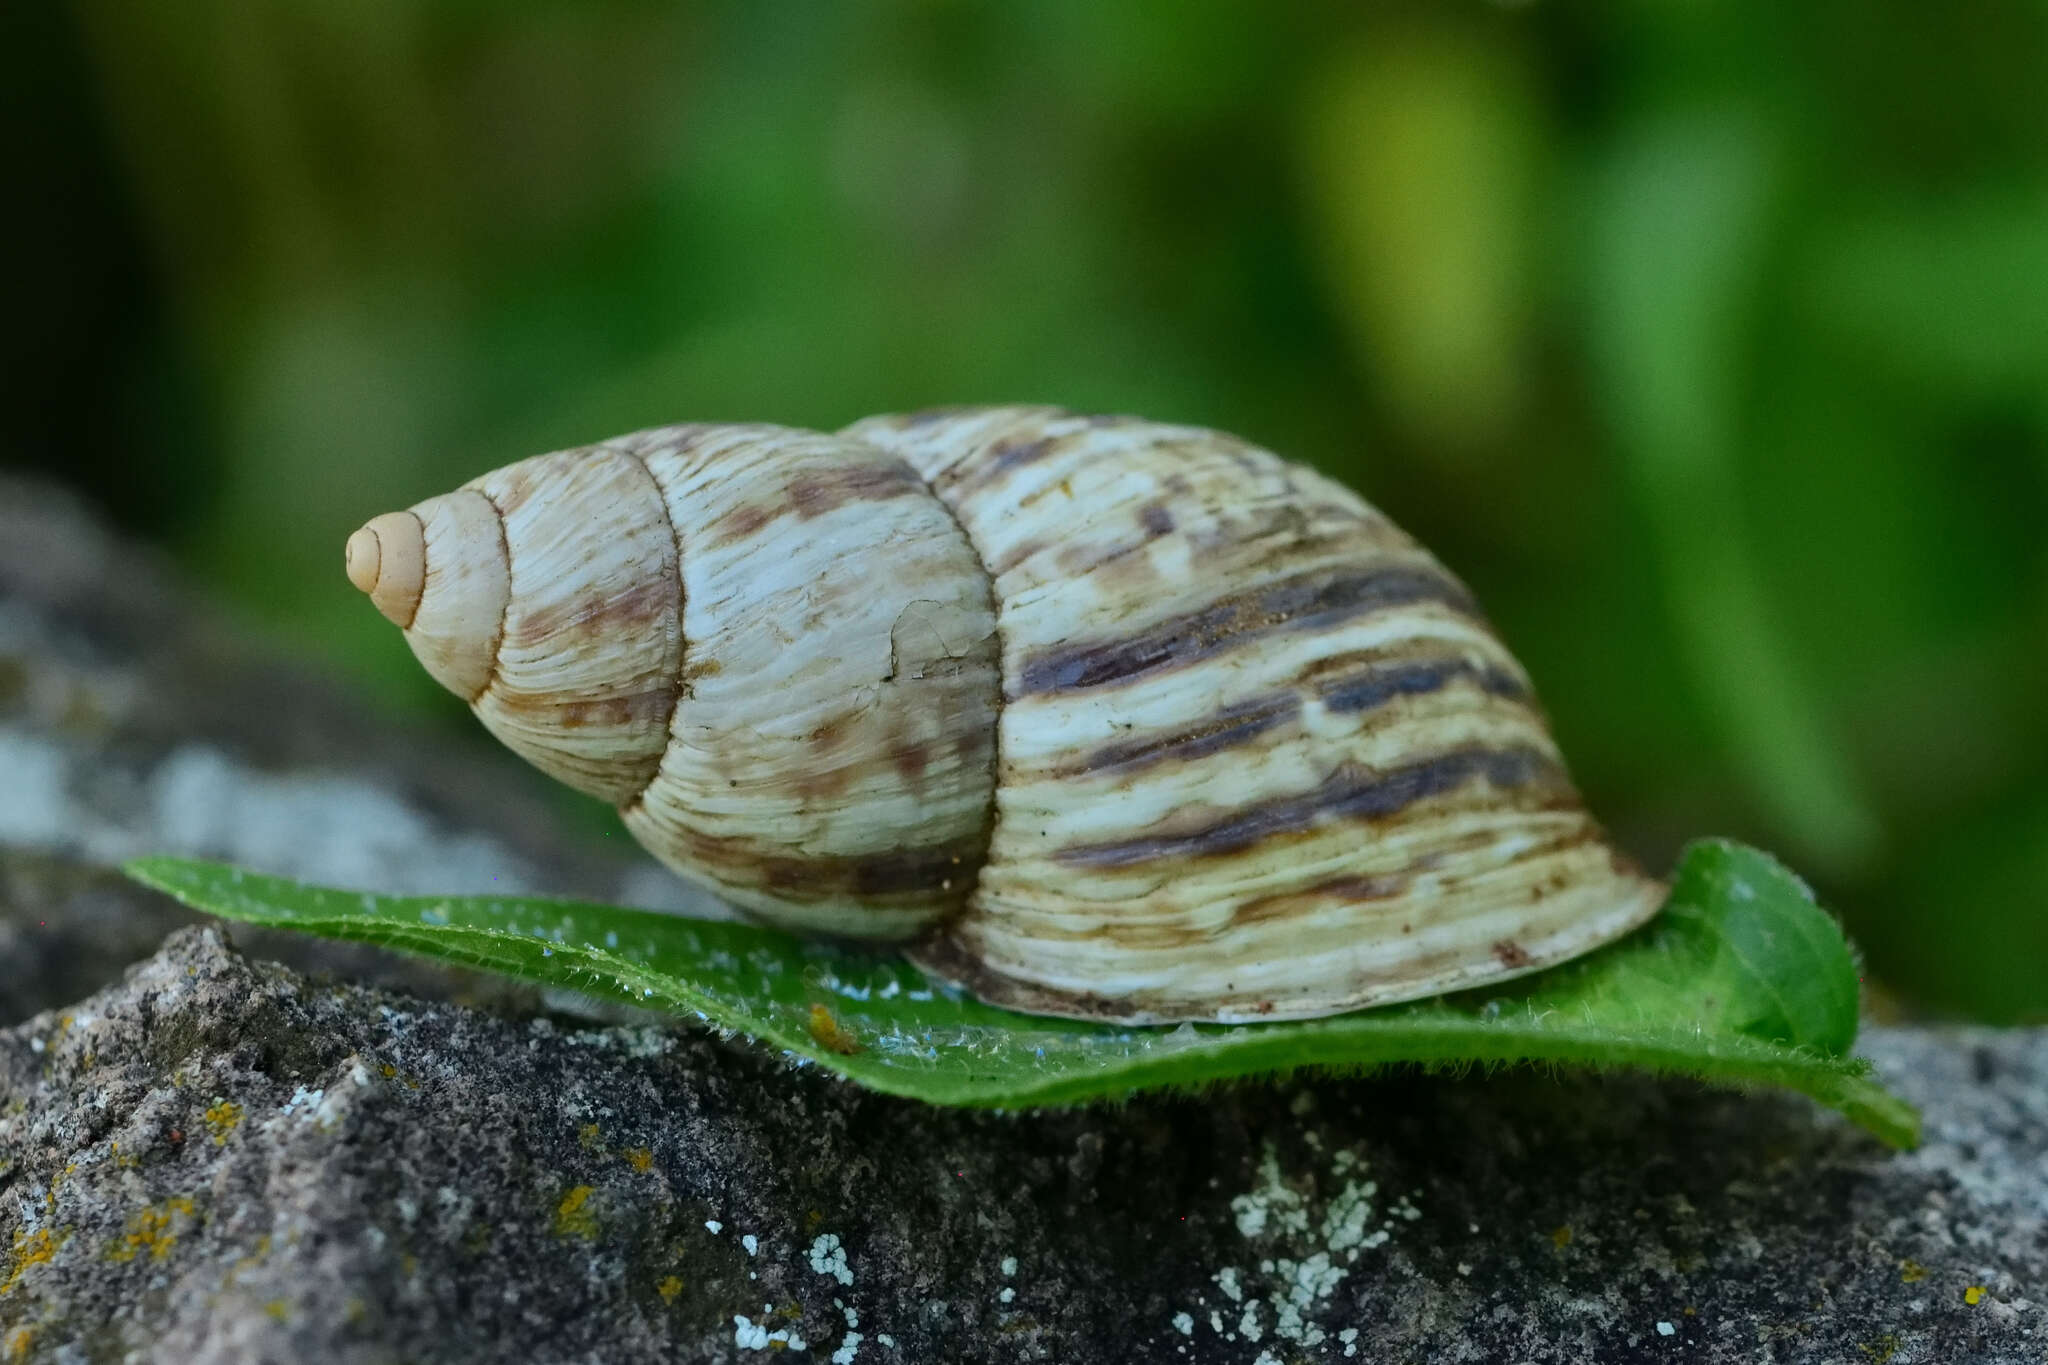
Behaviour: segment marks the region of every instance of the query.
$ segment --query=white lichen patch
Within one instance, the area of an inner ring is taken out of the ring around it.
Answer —
[[[672,1030],[654,1026],[614,1026],[610,1028],[579,1030],[562,1035],[563,1042],[569,1046],[611,1053],[642,1060],[662,1057],[674,1050],[678,1040]],[[574,1012],[588,1013],[588,1001]]]
[[[745,1316],[735,1314],[733,1320],[735,1325],[734,1342],[739,1349],[805,1351],[809,1343],[793,1329],[787,1328],[771,1330]]]
[[[859,1315],[856,1309],[847,1305],[840,1299],[835,1297],[833,1303],[843,1314],[847,1329],[830,1358],[834,1365],[851,1365],[855,1359],[860,1345],[864,1339],[863,1334],[854,1329],[859,1326]]]
[[[1283,1172],[1277,1147],[1268,1142],[1258,1165],[1254,1187],[1228,1201],[1235,1225],[1256,1255],[1251,1272],[1229,1265],[1216,1270],[1210,1278],[1231,1306],[1227,1313],[1205,1302],[1208,1326],[1223,1340],[1257,1342],[1270,1338],[1294,1348],[1327,1348],[1329,1333],[1314,1319],[1336,1294],[1354,1263],[1390,1241],[1400,1227],[1421,1218],[1417,1191],[1398,1196],[1382,1208],[1378,1183],[1366,1178],[1367,1162],[1355,1148],[1332,1152],[1326,1168]],[[1192,1337],[1197,1319],[1191,1310],[1174,1314],[1174,1327]],[[1347,1327],[1337,1337],[1347,1357],[1356,1355],[1358,1331]],[[1305,1143],[1320,1163],[1321,1142]]]
[[[835,1233],[819,1235],[811,1245],[809,1252],[810,1266],[816,1274],[831,1276],[844,1285],[852,1285],[853,1277],[840,1239]]]
[[[279,1109],[280,1114],[289,1117],[295,1114],[310,1114],[318,1109],[325,1096],[325,1090],[317,1088],[311,1089],[299,1084],[292,1095]]]
[[[1276,1148],[1268,1142],[1259,1169],[1259,1183],[1252,1191],[1232,1199],[1231,1205],[1239,1233],[1248,1239],[1269,1235],[1290,1236],[1305,1233],[1309,1227],[1304,1197],[1284,1181],[1279,1169]]]

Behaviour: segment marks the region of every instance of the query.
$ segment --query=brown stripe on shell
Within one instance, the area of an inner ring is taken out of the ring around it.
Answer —
[[[951,500],[966,498],[1006,478],[1011,472],[1042,460],[1056,451],[1062,443],[1058,436],[1041,436],[1035,439],[1004,438],[994,443],[977,459],[966,461],[947,470],[934,483],[934,488]]]
[[[986,572],[992,580],[998,579],[1047,549],[1048,545],[1043,539],[1024,539],[986,565]]]
[[[1471,681],[1489,695],[1526,703],[1530,697],[1528,687],[1515,673],[1495,665],[1481,666],[1465,658],[1411,662],[1371,668],[1360,674],[1330,680],[1320,685],[1319,697],[1330,710],[1347,714],[1375,709],[1401,697],[1434,693],[1457,681]]]
[[[1293,834],[1330,820],[1376,821],[1388,819],[1427,799],[1449,793],[1479,778],[1498,791],[1525,790],[1548,800],[1573,800],[1569,779],[1556,757],[1531,747],[1505,749],[1458,749],[1389,769],[1365,773],[1347,764],[1311,791],[1255,803],[1191,830],[1066,848],[1055,855],[1060,862],[1079,867],[1116,868],[1163,859],[1216,857],[1241,852],[1271,837]]]
[[[780,517],[789,516],[809,522],[851,503],[884,501],[906,496],[928,496],[924,481],[906,463],[898,462],[852,464],[836,469],[815,469],[798,472],[773,491],[774,499],[740,504],[713,526],[710,545],[723,547],[748,539]]]
[[[1453,845],[1439,848],[1397,874],[1339,876],[1274,894],[1255,897],[1232,906],[1229,924],[1231,928],[1288,919],[1330,902],[1353,904],[1392,901],[1407,893],[1418,875],[1435,873],[1449,865]],[[1523,849],[1516,856],[1516,861],[1525,865],[1564,854],[1601,839],[1600,830],[1588,820],[1566,833]],[[1528,966],[1528,955],[1505,939],[1492,948],[1506,967]],[[1484,829],[1461,841],[1467,852],[1499,843],[1499,833]],[[1453,875],[1439,876],[1435,896],[1439,898],[1457,895],[1460,879]],[[1503,944],[1521,955],[1519,962],[1502,955]],[[1398,925],[1401,934],[1414,932],[1412,920]]]
[[[526,611],[515,619],[506,638],[517,647],[536,647],[572,629],[580,635],[637,634],[657,627],[674,613],[679,597],[678,581],[672,574],[658,574],[613,594],[561,600],[550,607]]]
[[[1138,771],[1162,762],[1188,762],[1251,742],[1273,729],[1296,721],[1301,711],[1301,692],[1292,688],[1235,702],[1196,722],[1173,731],[1096,747],[1074,762],[1061,765],[1049,775],[1059,777]],[[1349,714],[1373,710],[1405,697],[1433,694],[1461,681],[1470,681],[1489,695],[1524,703],[1530,698],[1523,681],[1506,669],[1458,658],[1384,663],[1317,684],[1313,692],[1330,711]]]
[[[797,904],[856,898],[875,905],[914,904],[962,899],[982,856],[985,842],[978,830],[972,837],[926,846],[908,846],[856,855],[799,856],[788,852],[788,846],[682,830],[694,862],[735,890],[756,889]]]
[[[1465,879],[1447,871],[1458,853],[1499,847],[1500,831],[1487,829],[1453,841],[1432,842],[1431,851],[1396,870],[1369,875],[1347,873],[1231,902],[1227,919],[1219,922],[1189,914],[1187,907],[1168,915],[1143,918],[1141,902],[1124,913],[1097,917],[1048,917],[1033,926],[1033,938],[1050,943],[1096,942],[1122,949],[1150,951],[1205,945],[1250,927],[1292,920],[1333,904],[1382,907],[1406,899],[1406,914],[1427,916],[1432,908],[1465,893]],[[1597,826],[1583,818],[1567,831],[1516,851],[1512,861],[1525,868],[1572,853],[1603,838]],[[1528,882],[1529,900],[1558,892],[1566,886],[1567,874],[1553,873],[1547,878]],[[1425,893],[1415,889],[1417,877],[1430,876],[1431,888]],[[1392,926],[1404,935],[1415,931],[1414,919]]]
[[[1165,761],[1193,761],[1254,740],[1268,731],[1294,720],[1300,711],[1300,698],[1292,693],[1274,693],[1226,706],[1197,724],[1167,734],[1109,744],[1088,751],[1075,762],[1057,767],[1051,776],[1070,777],[1096,773],[1115,773],[1139,770]]]
[[[502,720],[513,725],[525,720],[536,732],[552,728],[569,731],[592,727],[624,727],[640,722],[659,721],[664,728],[673,703],[673,688],[665,685],[656,689],[612,697],[560,700],[504,690],[495,694],[496,711]],[[647,763],[658,763],[658,752]]]
[[[1227,649],[1249,646],[1268,634],[1329,627],[1391,607],[1428,602],[1444,606],[1462,615],[1477,616],[1477,609],[1468,591],[1444,570],[1420,563],[1402,563],[1361,570],[1351,566],[1329,566],[1218,599],[1199,609],[1134,634],[1111,640],[1057,645],[1023,659],[1016,696],[1108,685],[1213,656]]]
[[[1107,996],[1090,992],[1059,989],[1003,972],[989,965],[981,956],[942,930],[905,948],[903,955],[926,974],[961,987],[978,1000],[1020,1011],[1075,1019],[1114,1022],[1130,1020],[1137,1004],[1129,995]]]
[[[1401,895],[1411,885],[1411,876],[1387,874],[1374,876],[1350,875],[1327,879],[1281,893],[1255,897],[1232,906],[1228,924],[1234,927],[1290,918],[1300,913],[1305,906],[1332,900],[1352,904],[1389,900]],[[1407,932],[1412,926],[1403,924],[1402,931]]]

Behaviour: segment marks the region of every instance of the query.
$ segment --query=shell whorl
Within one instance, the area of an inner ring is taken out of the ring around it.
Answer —
[[[765,426],[670,427],[523,461],[480,477],[460,491],[370,523],[411,517],[424,525],[424,586],[406,636],[423,663],[503,742],[556,779],[618,805],[629,831],[674,870],[764,917],[813,932],[892,941],[915,936],[963,907],[987,844],[998,668],[986,582],[957,523],[899,458],[845,438]],[[365,547],[352,538],[351,566],[369,562]]]
[[[418,517],[426,564],[409,637],[423,661],[509,745],[560,779],[619,804],[633,834],[673,868],[765,918],[814,932],[903,941],[912,959],[993,1002],[1036,1012],[1141,1021],[1310,1017],[1497,980],[1566,959],[1619,935],[1654,913],[1663,891],[1613,854],[1577,798],[1522,672],[1457,579],[1357,495],[1303,467],[1215,431],[1033,408],[986,408],[868,419],[835,436],[762,426],[675,426],[529,460],[366,527],[350,545],[351,579],[408,586],[391,518]]]

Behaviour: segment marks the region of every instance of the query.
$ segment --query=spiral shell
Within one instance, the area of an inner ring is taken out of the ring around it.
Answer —
[[[1383,516],[1341,485],[1238,439],[1208,430],[1015,406],[871,418],[834,435],[755,425],[677,425],[526,460],[368,524],[349,541],[349,575],[405,633],[420,661],[510,747],[561,781],[618,805],[629,830],[664,863],[759,917],[813,934],[898,943],[917,964],[997,1004],[1039,1013],[1135,1022],[1307,1018],[1500,980],[1572,957],[1628,931],[1655,912],[1664,891],[1611,850],[1578,799],[1523,673],[1458,580]]]

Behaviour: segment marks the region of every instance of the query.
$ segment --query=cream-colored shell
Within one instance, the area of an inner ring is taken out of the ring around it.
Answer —
[[[1349,489],[1216,431],[1034,408],[986,408],[868,419],[835,436],[764,426],[674,426],[524,461],[415,508],[425,569],[406,561],[408,530],[380,517],[350,542],[350,576],[403,626],[423,662],[505,742],[556,777],[620,805],[629,830],[668,865],[763,918],[814,933],[899,942],[913,961],[993,1002],[1036,1012],[1140,1022],[1309,1018],[1498,980],[1558,962],[1619,936],[1654,913],[1663,891],[1612,852],[1577,799],[1522,673],[1455,577]]]

